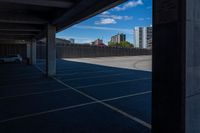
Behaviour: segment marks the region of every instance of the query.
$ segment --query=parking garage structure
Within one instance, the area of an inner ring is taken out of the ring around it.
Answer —
[[[2,44],[27,44],[27,56],[30,60],[31,65],[36,63],[36,43],[38,39],[46,38],[46,74],[51,76],[56,74],[56,50],[55,37],[56,33],[67,28],[84,20],[106,10],[119,4],[126,1],[124,0],[114,0],[106,1],[102,2],[97,0],[59,0],[60,1],[45,0],[39,1],[41,0],[22,0],[18,1],[12,0],[0,0],[1,7],[0,12],[0,29],[1,35],[0,39]]]
[[[0,132],[9,133],[19,132],[23,133],[40,132],[56,133],[67,132],[73,133],[82,132],[109,132],[121,133],[124,132],[140,132],[147,133],[151,132],[151,73],[147,72],[122,69],[81,63],[77,63],[56,59],[56,46],[55,39],[56,33],[119,4],[125,2],[125,0],[106,0],[102,1],[96,0],[61,0],[57,1],[49,0],[22,0],[18,1],[12,0],[0,0],[0,31],[2,35],[0,38],[2,44],[13,46],[13,44],[18,45],[24,45],[27,47],[20,50],[26,50],[24,57],[28,58],[31,65],[19,64],[1,64],[0,69],[1,88],[0,101]],[[36,60],[37,51],[36,47],[37,41],[43,38],[46,42],[46,60]],[[124,108],[123,104],[126,100],[128,104]],[[76,79],[84,76],[85,79]],[[138,107],[143,103],[145,106]],[[100,77],[105,75],[109,77]],[[132,101],[135,101],[132,107]],[[6,50],[2,48],[2,51]],[[123,91],[125,89],[128,91]]]
[[[152,109],[152,132],[167,133],[199,133],[200,131],[199,125],[200,121],[199,82],[199,35],[200,31],[199,24],[200,19],[199,14],[200,0],[154,0],[153,8],[154,12],[153,19],[153,62],[152,93],[153,91],[152,100],[153,104]],[[44,70],[47,75],[51,76],[56,74],[56,65],[55,34],[60,31],[108,9],[125,1],[122,0],[73,0],[60,1],[40,0],[22,0],[18,1],[12,0],[0,0],[0,37],[1,43],[23,43],[27,44],[27,55],[31,58],[31,63],[35,64],[35,41],[41,38],[46,38],[47,43],[46,47],[47,51],[46,68]],[[116,129],[121,124],[126,122],[125,126],[130,125],[121,117],[117,117],[122,123],[115,124]],[[6,127],[11,130],[17,127],[15,122],[10,124],[12,128]],[[140,121],[143,125],[143,126],[151,128],[151,126],[147,123]],[[91,97],[89,100],[84,98],[80,101],[91,102]],[[149,132],[146,128],[142,128],[141,127],[141,132]],[[38,118],[32,125],[36,124],[42,118]],[[65,115],[58,115],[55,119],[63,117]],[[52,126],[51,124],[47,126],[53,132]],[[41,120],[49,120],[48,116]],[[140,127],[141,125],[135,124],[135,127]],[[140,128],[133,128],[139,132]],[[41,131],[42,132],[46,131],[44,127]],[[26,122],[30,122],[30,119],[26,119]],[[84,110],[84,109],[76,113],[78,114]],[[38,71],[34,69],[34,74]],[[24,74],[24,75],[28,74],[29,70]],[[74,97],[79,97],[75,93]],[[4,128],[9,125],[4,124]],[[3,76],[7,76],[5,72]],[[13,115],[13,111],[9,113]],[[93,108],[100,108],[98,107],[90,107]],[[6,117],[7,113],[6,114],[2,117]],[[3,101],[1,105],[5,104]],[[23,122],[19,122],[21,125]]]

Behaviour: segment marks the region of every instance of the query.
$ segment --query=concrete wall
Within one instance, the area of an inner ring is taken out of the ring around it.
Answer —
[[[200,133],[200,7],[200,0],[155,0],[154,3],[154,34],[153,61],[153,117],[152,115],[153,132],[166,133]]]
[[[26,58],[27,55],[26,50],[27,48],[25,44],[0,44],[0,56],[13,55],[19,54],[24,58]]]
[[[186,35],[185,28],[185,0],[154,0],[153,20],[153,67],[152,80],[153,84],[152,91],[152,132],[159,133],[185,133],[185,56],[185,39]]]
[[[127,48],[123,48],[105,47],[101,47],[85,45],[78,45],[74,44],[76,45],[57,46],[57,58],[74,58],[91,57],[99,57],[116,56],[126,56],[143,55],[151,55],[152,51],[151,50],[143,49]],[[37,46],[37,58],[44,59],[46,55],[46,51],[45,46]]]
[[[186,89],[186,133],[200,133],[200,0],[187,0],[187,5],[186,3],[187,8],[186,29],[187,33],[186,38]]]

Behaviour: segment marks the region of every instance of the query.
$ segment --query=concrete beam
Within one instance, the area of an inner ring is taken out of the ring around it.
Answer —
[[[11,38],[33,38],[34,36],[35,35],[31,35],[25,34],[27,35],[14,34],[0,34],[0,38],[8,38],[6,37]]]
[[[62,15],[57,17],[52,23],[53,25],[57,25],[57,30],[60,31],[73,25],[85,20],[98,14],[115,6],[127,1],[128,0],[111,0],[107,1],[91,0],[83,0],[79,3],[75,5],[72,9],[68,11],[68,10],[63,14]]]
[[[0,14],[0,23],[10,23],[25,24],[47,24],[48,22],[48,21],[42,18],[35,16],[30,15],[32,14],[25,15],[19,14],[15,14],[3,13],[5,14]]]
[[[4,39],[0,39],[0,42],[3,44],[26,44],[30,41],[26,40],[10,40]]]
[[[32,40],[33,36],[20,36],[12,35],[14,36],[9,36],[3,35],[5,36],[0,36],[0,40]]]
[[[37,32],[29,32],[23,31],[25,32],[15,31],[0,31],[0,35],[15,35],[20,36],[18,35],[23,36],[33,36],[37,34],[39,33]]]
[[[42,26],[27,24],[18,24],[4,23],[0,23],[0,31],[4,31],[2,32],[8,31],[8,32],[12,31],[19,32],[24,32],[22,31],[27,32],[40,32],[42,30]]]
[[[0,35],[15,35],[20,36],[18,35],[23,36],[34,36],[38,34],[39,34],[39,32],[29,31],[1,31],[0,29]]]
[[[49,0],[0,0],[0,2],[10,3],[19,4],[29,5],[40,6],[51,7],[64,8],[68,8],[73,5],[73,3],[68,1],[64,1],[54,0],[55,1]]]
[[[31,31],[35,32],[39,32],[42,30],[35,28],[27,28],[25,27],[21,28],[17,27],[13,28],[7,27],[2,27],[2,29],[0,25],[0,31],[19,31],[23,32],[24,30],[24,32]]]
[[[49,76],[54,76],[56,73],[56,41],[55,43],[56,35],[55,37],[56,33],[56,27],[52,26],[53,25],[48,25],[47,28],[47,37],[46,52],[47,53],[46,58],[47,56],[46,63],[46,74]]]
[[[3,34],[5,33],[0,33],[0,36],[35,36],[37,34],[29,33],[7,33]]]

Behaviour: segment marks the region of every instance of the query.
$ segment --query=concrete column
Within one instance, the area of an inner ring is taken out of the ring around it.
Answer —
[[[31,64],[35,65],[36,63],[36,40],[32,40],[31,47]]]
[[[30,60],[31,56],[31,44],[29,43],[27,43],[27,58],[29,58]]]
[[[46,62],[46,72],[48,76],[52,76],[56,74],[56,45],[55,41],[56,27],[52,26],[53,25],[48,25],[47,28],[47,37],[46,52],[47,54],[46,59],[47,57]]]
[[[200,133],[200,7],[200,1],[198,0],[187,0],[186,6],[187,5],[186,11],[187,15],[186,20],[186,32],[187,30],[186,37],[186,133]]]
[[[160,133],[200,133],[200,51],[200,0],[154,0],[154,25],[153,52],[153,112],[152,121],[153,127],[152,131]]]
[[[185,107],[186,79],[186,43],[186,0],[154,0],[153,36],[153,75],[152,106],[152,133],[185,133]]]

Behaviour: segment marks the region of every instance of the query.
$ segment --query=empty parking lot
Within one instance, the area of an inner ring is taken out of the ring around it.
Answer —
[[[134,133],[151,133],[151,72],[143,71],[94,64],[58,59],[57,62],[57,76],[48,79],[42,72],[45,68],[45,64],[44,60],[39,60],[36,67],[19,64],[6,64],[0,65],[1,69],[1,78],[0,115],[0,131],[7,133],[13,132],[30,133],[40,132],[57,133],[69,132],[72,133],[89,133],[87,132],[108,133],[112,132],[115,133]]]

